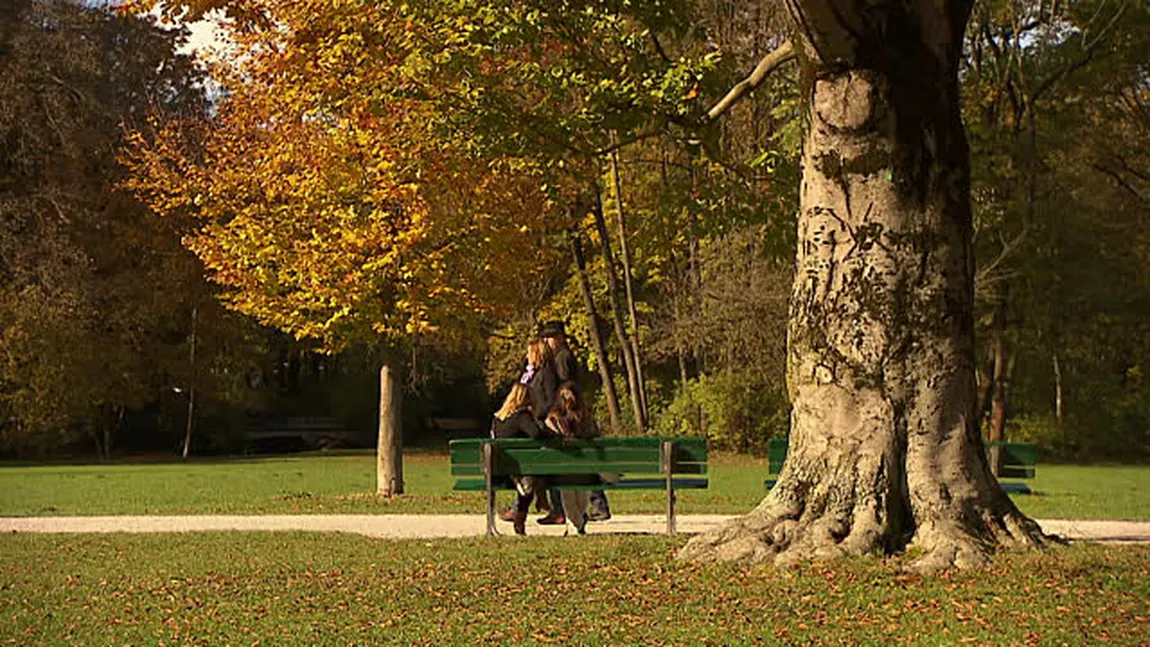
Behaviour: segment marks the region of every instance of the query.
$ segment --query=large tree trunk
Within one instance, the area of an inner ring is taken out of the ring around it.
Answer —
[[[968,150],[959,114],[957,64],[968,7],[945,1],[880,4],[825,0],[795,0],[790,6],[797,20],[808,100],[801,184],[797,263],[788,334],[788,387],[793,406],[789,455],[777,485],[753,512],[687,543],[680,555],[690,559],[788,562],[841,555],[888,554],[914,546],[923,552],[913,565],[920,570],[981,564],[997,545],[1040,545],[1048,539],[1035,523],[1020,513],[998,485],[987,464],[976,422],[973,344],[973,275]]]
[[[402,417],[401,413],[402,395],[395,371],[386,364],[381,367],[380,378],[379,422],[377,456],[377,495],[390,496],[403,494],[402,431]]]

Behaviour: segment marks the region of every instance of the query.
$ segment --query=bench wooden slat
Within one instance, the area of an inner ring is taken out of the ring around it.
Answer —
[[[1026,494],[1031,494],[1032,492],[1031,488],[1026,484],[1018,481],[1007,481],[999,483],[1005,493]]]
[[[611,483],[580,485],[562,485],[560,489],[581,490],[611,490],[648,489],[661,490],[665,489],[665,480],[661,478],[627,478]],[[687,477],[689,478],[673,478],[673,489],[705,489],[709,487],[709,482],[707,478]],[[457,479],[453,487],[455,491],[485,491],[485,481],[481,479]],[[497,488],[503,490],[510,490],[515,489],[509,484],[498,484]]]
[[[526,448],[500,446],[500,455],[516,461],[542,464],[582,462],[599,460],[603,461],[629,463],[642,463],[654,465],[658,469],[660,456],[657,450],[626,448],[619,449],[611,448],[572,448],[560,446],[549,446]],[[453,455],[453,461],[463,463],[482,462],[479,453],[467,452]],[[699,464],[699,460],[690,456],[676,456],[676,464]]]
[[[659,463],[630,463],[615,461],[591,460],[569,460],[565,462],[551,462],[539,463],[500,455],[497,459],[494,474],[499,476],[510,475],[549,475],[595,473],[659,474],[661,472]],[[457,464],[451,466],[451,476],[475,476],[484,474],[482,464]],[[707,465],[703,463],[676,463],[674,474],[707,474]]]
[[[611,438],[568,442],[554,441],[543,444],[526,439],[499,439],[496,466],[496,475],[608,473],[658,474],[662,472],[660,447],[657,438]],[[483,474],[482,448],[485,438],[451,442],[451,474],[457,476],[476,476]],[[675,473],[694,474],[706,474],[705,439],[692,438],[675,452]]]
[[[543,447],[559,449],[565,448],[578,450],[585,453],[590,450],[598,450],[611,453],[610,457],[626,460],[652,460],[658,463],[662,440],[669,440],[675,443],[675,462],[707,462],[706,439],[692,437],[664,439],[645,437],[626,437],[565,441],[554,440],[542,443]],[[491,439],[476,438],[450,441],[450,454],[453,462],[482,462],[482,445]],[[518,449],[533,449],[542,446],[537,440],[517,439],[499,439],[500,452],[512,452]]]

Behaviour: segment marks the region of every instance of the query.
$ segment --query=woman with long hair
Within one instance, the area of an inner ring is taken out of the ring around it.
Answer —
[[[547,344],[541,340],[537,339],[531,341],[528,345],[526,356],[527,364],[519,383],[526,385],[530,393],[532,411],[536,417],[541,420],[545,418],[553,403],[559,381],[554,364],[551,351]]]
[[[550,435],[539,423],[531,410],[529,388],[521,383],[516,383],[511,389],[500,408],[494,415],[491,431],[491,438],[521,438],[541,439]],[[525,523],[530,505],[534,499],[536,490],[544,486],[544,479],[536,476],[522,476],[514,478],[517,496],[511,519],[516,534],[525,535]]]
[[[544,432],[536,420],[531,408],[529,390],[524,384],[514,384],[499,410],[495,412],[491,430],[491,438],[512,438],[516,437],[537,438]]]
[[[576,439],[592,438],[598,435],[598,429],[575,384],[569,381],[561,384],[556,394],[555,401],[544,422],[548,430],[563,438]],[[562,508],[567,521],[573,524],[578,534],[585,534],[585,527],[588,520],[587,511],[589,496],[586,490],[563,489],[562,485],[587,485],[601,483],[601,478],[596,473],[585,475],[566,475],[556,481],[561,493]]]
[[[541,424],[552,407],[560,383],[551,347],[542,339],[535,339],[528,343],[526,355],[527,364],[519,383],[527,385],[530,391],[532,411]],[[547,511],[546,515],[536,521],[543,525],[565,524],[566,520],[562,515],[562,506],[558,491],[540,488],[536,493],[536,511]],[[499,517],[506,521],[513,520],[514,514],[511,510]]]

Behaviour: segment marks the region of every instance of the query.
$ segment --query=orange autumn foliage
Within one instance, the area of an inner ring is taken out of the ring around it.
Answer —
[[[192,215],[199,225],[184,241],[203,261],[230,307],[300,337],[316,338],[333,350],[353,340],[434,336],[448,342],[481,334],[484,322],[513,311],[534,292],[534,283],[553,259],[545,242],[553,210],[536,173],[522,165],[469,158],[467,140],[444,135],[443,117],[434,110],[417,73],[423,57],[410,24],[393,14],[329,0],[268,4],[264,7],[276,27],[230,31],[238,56],[212,70],[226,91],[213,118],[207,123],[175,122],[160,124],[155,138],[136,137],[124,157],[134,172],[128,185],[161,215]]]

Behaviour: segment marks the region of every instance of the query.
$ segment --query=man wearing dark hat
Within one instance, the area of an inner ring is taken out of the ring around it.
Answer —
[[[549,321],[543,325],[539,336],[548,344],[552,352],[555,368],[559,378],[558,383],[573,382],[581,391],[584,386],[581,371],[577,360],[566,341],[565,324],[561,321]],[[591,521],[604,521],[610,519],[611,515],[605,492],[601,490],[589,491],[589,503],[591,510],[587,517]],[[551,489],[552,512],[548,516],[538,520],[541,525],[560,523],[557,516],[562,509],[561,504],[555,505],[559,500],[558,490]]]
[[[560,382],[573,381],[582,389],[581,377],[577,360],[566,342],[565,326],[562,321],[553,321],[545,323],[539,335],[548,345],[551,350]]]

